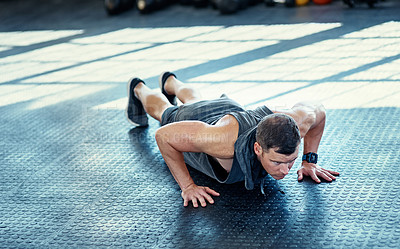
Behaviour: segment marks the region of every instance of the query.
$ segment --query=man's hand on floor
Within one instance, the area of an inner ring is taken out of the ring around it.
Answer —
[[[207,200],[211,205],[212,203],[213,205],[214,201],[210,195],[217,196],[221,195],[217,192],[213,190],[208,187],[198,186],[194,183],[183,189],[181,195],[184,200],[184,207],[188,206],[189,202],[192,201],[193,207],[198,207],[198,202],[199,200],[201,206],[204,207],[207,205]]]
[[[337,179],[334,177],[339,175],[339,173],[337,172],[325,169],[315,164],[311,163],[303,162],[301,168],[297,171],[298,175],[298,181],[299,181],[303,180],[303,176],[310,176],[315,182],[319,183],[322,181],[318,178],[320,177],[330,182]]]

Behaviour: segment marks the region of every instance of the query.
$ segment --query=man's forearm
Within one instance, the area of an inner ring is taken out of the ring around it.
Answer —
[[[178,151],[172,146],[164,139],[158,138],[158,140],[156,136],[156,140],[160,151],[171,173],[178,184],[182,190],[186,189],[190,185],[194,184],[194,182],[190,175],[186,165],[184,161],[184,157],[182,152]]]
[[[308,115],[309,125],[310,125],[308,130],[306,126],[307,131],[304,136],[304,148],[303,153],[306,154],[310,152],[318,153],[318,149],[324,130],[326,119],[326,115],[325,108],[320,104],[315,104],[313,105],[308,105],[309,110]],[[303,176],[310,176],[315,182],[320,183],[321,181],[320,177],[325,180],[330,182],[336,179],[335,176],[340,174],[337,172],[325,169],[312,162],[303,161],[301,168],[297,172],[299,181],[303,180]]]
[[[315,121],[313,125],[310,128],[304,138],[304,148],[303,153],[305,154],[309,152],[312,152],[317,153],[320,142],[324,131],[326,116],[325,110],[323,106],[321,105],[322,106],[317,106],[315,109]]]
[[[184,206],[188,206],[189,202],[193,203],[193,207],[198,207],[198,202],[203,207],[205,207],[207,202],[211,204],[214,203],[212,196],[219,196],[219,193],[207,187],[196,185],[190,175],[187,167],[184,161],[184,157],[183,152],[203,152],[202,149],[206,143],[202,139],[198,139],[203,134],[209,134],[203,130],[208,127],[207,124],[197,121],[183,121],[166,125],[158,129],[155,135],[158,146],[161,153],[174,178],[179,185],[182,191],[181,195],[184,201]]]

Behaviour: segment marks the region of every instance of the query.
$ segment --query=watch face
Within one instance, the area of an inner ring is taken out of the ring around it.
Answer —
[[[318,155],[315,153],[310,152],[310,153],[305,154],[302,159],[310,163],[312,163],[316,164],[318,159]]]
[[[310,162],[315,163],[317,161],[317,157],[316,154],[311,154],[310,157]]]

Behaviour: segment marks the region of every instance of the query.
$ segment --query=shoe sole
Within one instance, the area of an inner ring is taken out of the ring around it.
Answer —
[[[128,102],[127,106],[125,110],[125,115],[129,123],[135,126],[140,127],[144,127],[148,126],[148,124],[142,125],[144,124],[139,124],[134,122],[130,119],[129,118],[128,111],[129,101],[131,97],[131,91],[130,91],[132,80],[136,77],[132,77],[128,82],[127,86],[128,98]],[[148,116],[145,113],[146,117]]]

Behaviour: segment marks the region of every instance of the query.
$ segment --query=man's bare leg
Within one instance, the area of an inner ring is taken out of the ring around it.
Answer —
[[[202,100],[201,94],[194,88],[186,85],[184,83],[177,79],[172,75],[166,80],[164,87],[164,89],[168,94],[175,95],[176,95],[179,100],[184,104],[196,102]]]
[[[134,93],[136,97],[140,100],[147,114],[159,121],[161,121],[161,118],[163,113],[167,108],[172,106],[169,102],[167,98],[161,93],[157,91],[155,91],[149,88],[144,84],[143,83],[139,83],[134,89]]]

